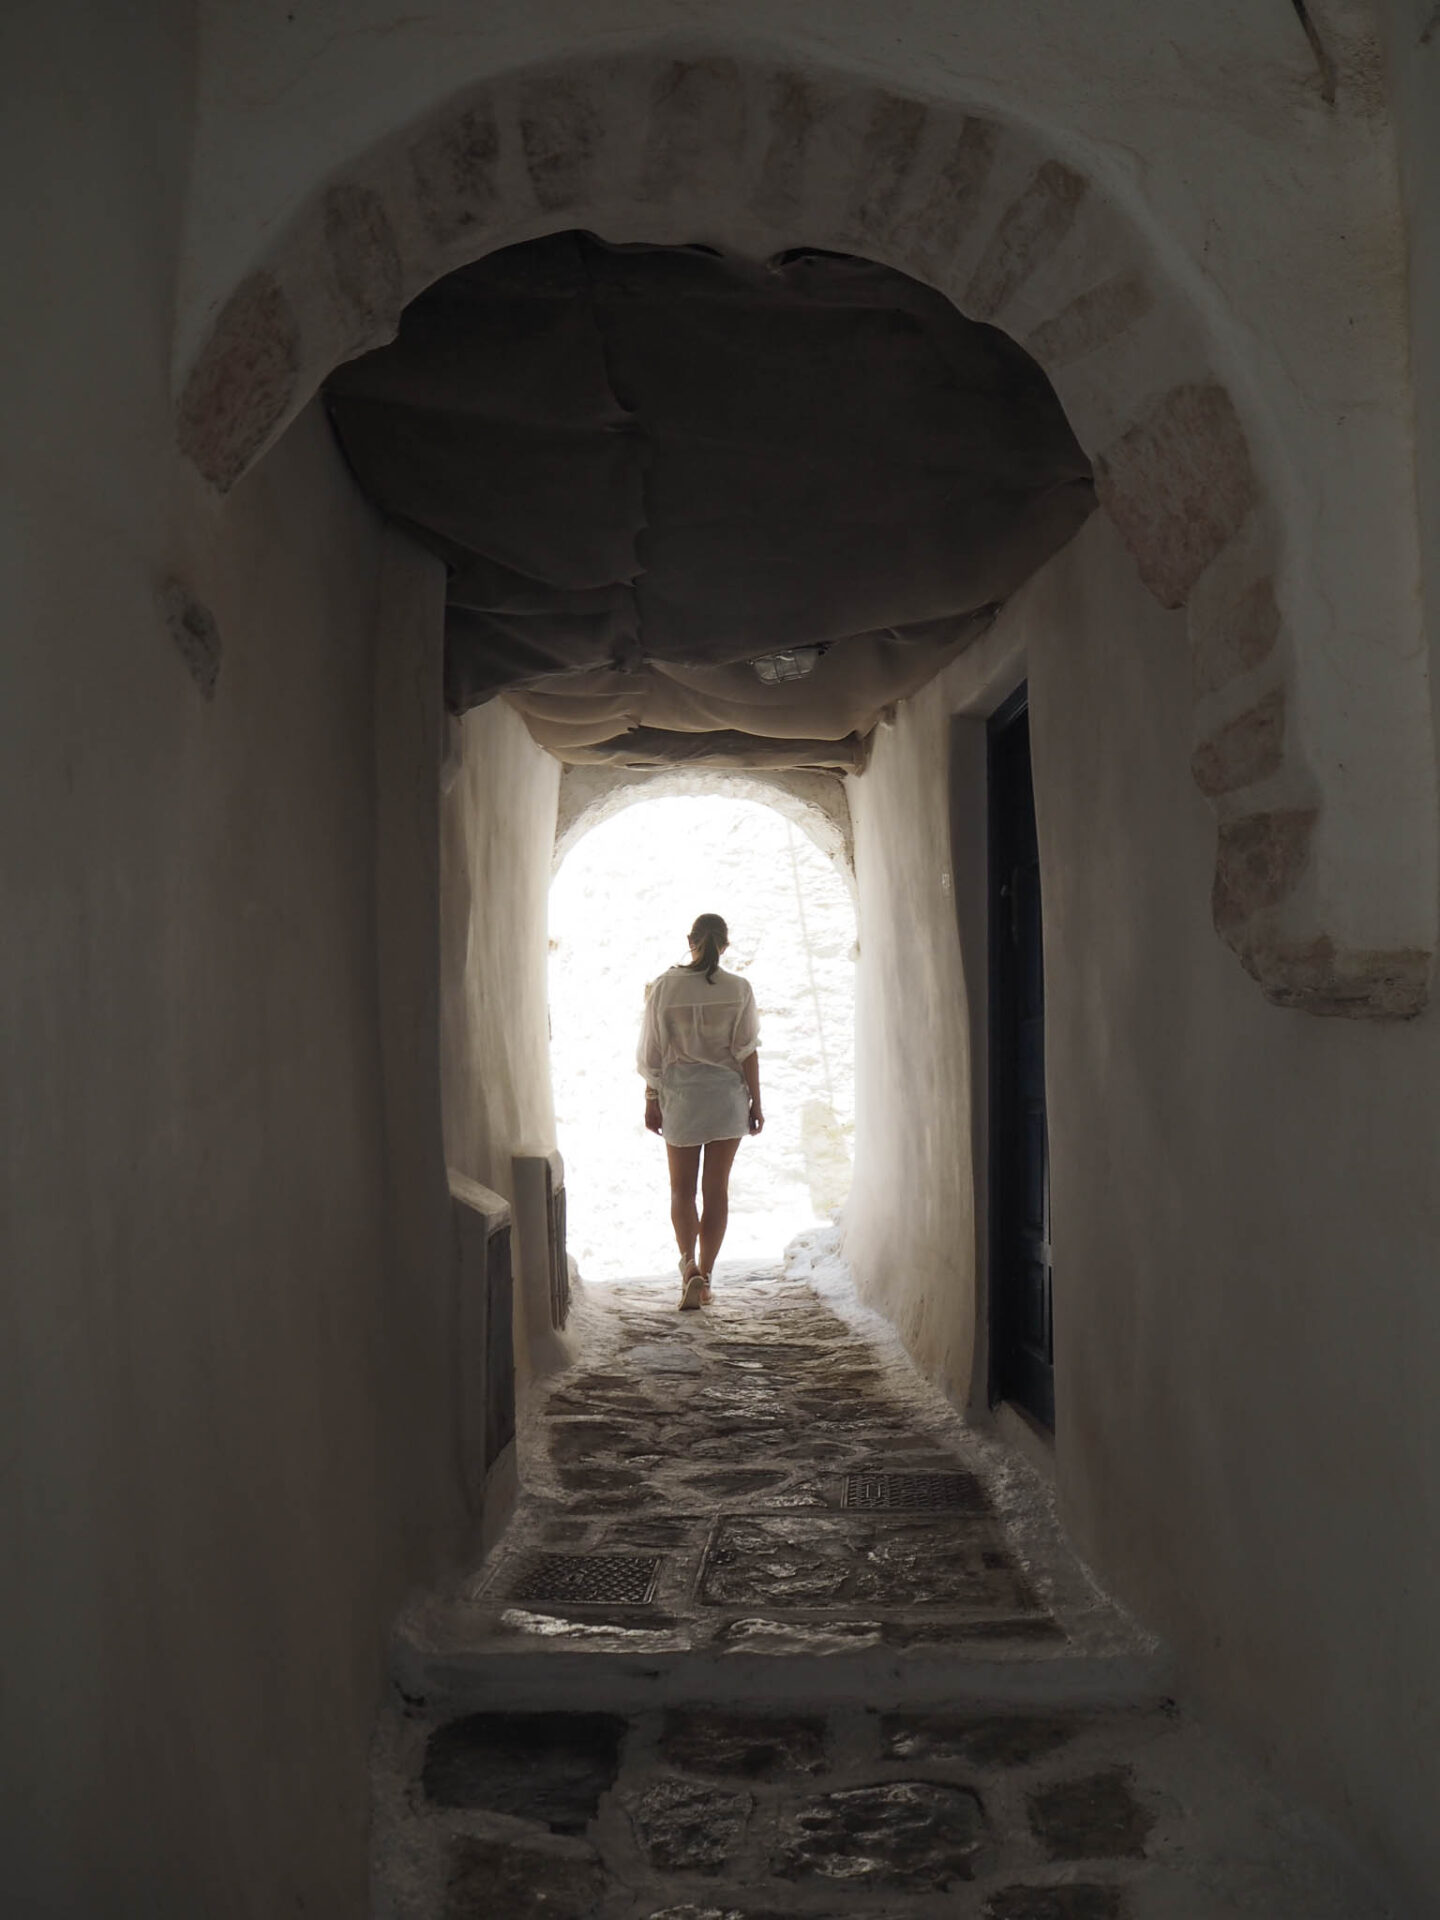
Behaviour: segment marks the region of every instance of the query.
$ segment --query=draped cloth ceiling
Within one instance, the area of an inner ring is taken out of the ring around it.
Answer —
[[[449,563],[445,695],[457,713],[502,693],[522,713],[535,739],[566,761],[854,766],[882,709],[916,690],[989,624],[997,607],[1076,531],[1095,504],[1088,465],[1041,370],[1015,345],[907,276],[856,258],[809,252],[758,265],[697,248],[614,246],[570,232],[508,248],[441,280],[407,308],[396,341],[336,370],[326,389],[334,426],[356,477],[378,504]]]

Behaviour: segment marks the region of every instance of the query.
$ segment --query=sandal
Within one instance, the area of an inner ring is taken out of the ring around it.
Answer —
[[[679,1311],[688,1311],[697,1309],[704,1304],[708,1285],[707,1278],[697,1267],[685,1281],[679,1305]]]

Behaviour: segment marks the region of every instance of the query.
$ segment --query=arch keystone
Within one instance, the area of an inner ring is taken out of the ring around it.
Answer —
[[[582,201],[604,134],[603,115],[588,85],[565,76],[528,77],[518,88],[518,122],[522,152],[539,207],[546,211],[563,211]]]
[[[854,189],[854,217],[861,232],[873,235],[887,232],[892,224],[896,208],[914,166],[928,119],[927,108],[917,101],[886,93],[875,97],[860,144],[860,162]]]
[[[735,60],[725,57],[672,61],[654,84],[642,169],[641,192],[648,200],[666,200],[679,189],[693,186],[701,172],[718,166],[733,169],[738,166],[745,140],[746,106],[740,71]]]
[[[818,89],[802,75],[785,70],[772,77],[769,92],[768,132],[750,205],[758,214],[782,224],[789,221],[801,210],[804,201],[806,160],[810,136],[823,111]]]

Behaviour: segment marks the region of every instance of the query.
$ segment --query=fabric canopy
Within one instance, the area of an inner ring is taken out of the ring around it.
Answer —
[[[814,764],[818,745],[866,735],[885,706],[918,688],[987,626],[997,607],[1076,531],[1094,505],[1089,467],[1041,370],[1000,332],[966,320],[942,297],[897,272],[846,256],[803,252],[760,266],[697,248],[615,247],[573,232],[509,248],[442,280],[407,309],[396,342],[337,370],[327,388],[334,425],[358,480],[386,511],[449,562],[445,690],[455,712],[504,692],[541,742],[562,758],[620,757],[638,729],[657,758],[695,759],[696,735],[769,743],[767,764]]]

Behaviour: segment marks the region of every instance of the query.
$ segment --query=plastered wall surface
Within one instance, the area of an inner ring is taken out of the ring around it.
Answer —
[[[1204,814],[1186,780],[1183,708],[1190,665],[1171,621],[1132,591],[1122,558],[1099,528],[1017,608],[1031,649],[1039,829],[1044,867],[1053,1202],[1057,1238],[1057,1459],[1065,1509],[1080,1542],[1144,1614],[1166,1630],[1211,1698],[1400,1875],[1423,1912],[1440,1890],[1440,1734],[1434,1612],[1440,1577],[1440,1414],[1432,1387],[1440,1366],[1440,1303],[1432,1280],[1440,1223],[1440,1025],[1433,1012],[1408,1025],[1365,1031],[1252,1004],[1225,966],[1206,922]]]
[[[497,700],[460,720],[457,773],[443,802],[441,833],[441,1055],[446,1153],[453,1169],[513,1199],[512,1154],[546,1151],[556,1143],[550,1078],[547,970],[547,906],[560,779],[559,764],[534,745],[519,715]]]
[[[485,1431],[486,1355],[472,1344],[478,1302],[463,1291],[485,1283],[464,1198],[471,1185],[513,1199],[513,1155],[553,1141],[545,980],[549,840],[553,837],[559,772],[510,710],[495,703],[460,723],[443,714],[444,566],[397,528],[383,533],[373,626],[375,666],[376,914],[385,1165],[384,1366],[378,1411],[384,1436],[385,1510],[392,1520],[396,1577],[411,1583],[474,1564],[507,1516],[515,1485],[514,1453],[504,1454],[484,1487],[477,1479],[475,1437]],[[527,1219],[514,1220],[517,1272],[534,1237]],[[523,1328],[513,1347],[522,1373],[529,1355]]]
[[[974,1354],[975,1233],[969,1067],[970,1043],[967,967],[955,932],[947,797],[949,712],[943,677],[877,731],[868,773],[848,782],[855,835],[859,933],[856,984],[856,1099],[855,1176],[845,1214],[847,1253],[864,1292],[893,1321],[917,1363],[961,1405],[968,1399]]]
[[[1108,525],[1098,519],[1014,601],[996,631],[1027,653],[1044,896],[1057,1381],[1057,1465],[1065,1520],[1102,1577],[1176,1648],[1192,1684],[1247,1741],[1354,1832],[1427,1912],[1440,1885],[1434,1596],[1440,1589],[1440,1419],[1431,1385],[1440,1367],[1440,1308],[1433,1284],[1440,1132],[1440,1040],[1434,1015],[1391,1028],[1313,1021],[1250,997],[1208,922],[1210,821],[1188,774],[1189,661],[1182,623],[1147,600]],[[864,1290],[894,1319],[926,1371],[955,1387],[976,1285],[973,1226],[964,1167],[964,981],[985,958],[960,952],[953,906],[942,889],[945,710],[976,699],[979,676],[962,662],[910,706],[853,789],[861,902],[861,1126],[901,1125],[910,1110],[937,1115],[933,1142],[916,1141],[858,1180],[846,1240]],[[898,893],[909,931],[903,944],[882,932]]]
[[[388,527],[380,537],[378,578],[372,618],[374,685],[375,906],[384,1175],[383,1367],[377,1389],[384,1487],[377,1519],[391,1528],[393,1578],[408,1584],[467,1554],[476,1533],[463,1442],[467,1425],[456,1361],[466,1308],[459,1295],[467,1268],[458,1237],[467,1230],[451,1194],[441,1123],[440,844],[444,567],[404,533]]]
[[[1399,151],[1402,200],[1405,215],[1416,465],[1420,508],[1421,587],[1428,612],[1428,649],[1432,687],[1440,660],[1440,343],[1440,139],[1440,20],[1427,0],[1387,0],[1385,11],[1387,66]]]
[[[377,1020],[372,636],[379,533],[313,409],[224,504],[200,487],[174,451],[168,374],[173,276],[190,119],[189,23],[184,7],[62,4],[7,9],[3,46],[5,209],[0,698],[0,920],[0,1503],[7,1518],[0,1593],[5,1682],[0,1729],[0,1911],[19,1916],[355,1915],[366,1907],[366,1755],[387,1620],[408,1577],[385,1473],[381,1073]]]

